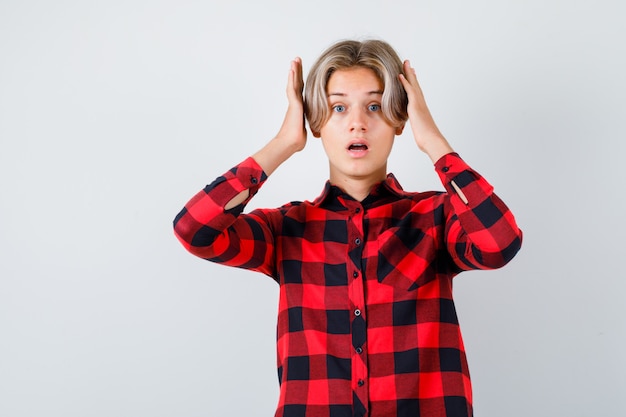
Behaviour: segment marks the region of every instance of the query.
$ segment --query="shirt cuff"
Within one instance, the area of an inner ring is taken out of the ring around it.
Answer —
[[[249,157],[234,168],[231,171],[235,176],[241,185],[241,191],[248,189],[251,195],[255,194],[261,186],[267,179],[267,176],[260,166],[252,157]]]
[[[249,157],[231,169],[204,188],[204,194],[210,196],[210,200],[217,206],[225,207],[232,199],[242,192],[247,190],[248,194],[247,198],[234,208],[238,211],[242,211],[244,207],[249,201],[258,191],[267,178],[261,167],[250,157]]]
[[[491,193],[494,189],[477,173],[455,152],[442,156],[435,164],[435,169],[447,191],[452,195],[457,195],[465,205],[471,204],[472,200],[482,201],[485,195]]]

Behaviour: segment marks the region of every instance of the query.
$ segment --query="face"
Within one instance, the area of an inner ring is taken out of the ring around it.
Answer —
[[[330,165],[330,182],[336,185],[356,180],[365,181],[372,185],[385,179],[387,174],[387,160],[392,148],[394,137],[402,132],[402,127],[393,127],[384,118],[381,108],[383,85],[371,69],[359,67],[334,71],[327,84],[328,104],[331,110],[331,116],[319,132],[314,132],[314,136],[321,137]]]

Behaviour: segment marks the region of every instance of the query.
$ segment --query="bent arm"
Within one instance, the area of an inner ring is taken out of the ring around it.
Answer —
[[[242,214],[245,205],[254,195],[270,174],[295,153],[303,149],[306,143],[306,135],[302,95],[303,83],[301,58],[296,58],[291,63],[286,91],[288,100],[288,108],[282,125],[277,135],[255,154],[220,177],[195,195],[174,219],[174,231],[178,239],[189,252],[204,259],[244,268],[256,270],[273,276],[273,236],[269,220],[265,215],[268,211],[258,210],[249,214]]]
[[[224,264],[258,271],[273,276],[273,235],[269,224],[260,211],[253,214],[242,214],[245,205],[256,193],[267,178],[267,176],[253,158],[248,158],[221,176],[190,199],[174,220],[174,233],[183,246],[191,253],[201,258]],[[247,197],[238,204],[227,208],[234,198],[245,193]]]
[[[450,197],[446,204],[446,244],[448,250],[458,267],[464,270],[473,269],[493,269],[501,267],[508,263],[520,249],[522,241],[522,232],[519,228],[512,213],[502,200],[493,192],[493,188],[482,176],[472,169],[455,153],[448,153],[438,160],[435,165],[436,170]]]

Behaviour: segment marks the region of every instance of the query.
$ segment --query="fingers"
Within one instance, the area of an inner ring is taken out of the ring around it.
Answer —
[[[413,76],[415,76],[415,70],[411,65],[409,60],[408,59],[404,61],[403,66],[403,67],[405,74],[409,74]]]
[[[295,61],[296,62],[297,72],[296,70],[297,87],[300,94],[302,93],[304,86],[303,69],[302,65],[302,61],[300,57],[297,57]]]
[[[418,83],[415,69],[412,67],[409,60],[405,60],[403,63],[403,73],[399,76],[402,83],[406,90],[410,86],[419,88],[419,83]]]
[[[293,76],[294,84],[297,88],[298,87],[303,83],[303,79],[302,62],[300,57],[296,57],[295,59],[291,61],[291,72]]]
[[[411,65],[409,60],[405,60],[403,64],[403,72],[405,73],[399,75],[400,80],[407,94],[409,99],[409,103],[417,104],[424,101],[423,94],[419,83],[417,78],[415,69]]]
[[[303,79],[302,62],[300,57],[297,57],[291,61],[289,75],[288,79],[287,94],[289,98],[294,98],[302,100],[302,93],[304,85]]]

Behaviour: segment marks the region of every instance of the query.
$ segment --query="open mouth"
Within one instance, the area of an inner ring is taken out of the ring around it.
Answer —
[[[363,144],[355,143],[357,144],[351,144],[348,149],[351,151],[364,151],[368,149],[367,145]]]

